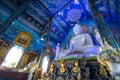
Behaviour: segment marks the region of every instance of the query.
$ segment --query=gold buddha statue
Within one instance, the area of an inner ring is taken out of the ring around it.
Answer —
[[[77,80],[81,80],[81,77],[80,72],[77,76]]]
[[[61,59],[60,62],[60,71],[59,69],[60,73],[65,73],[66,71],[65,67],[65,63],[64,60]]]
[[[78,64],[79,66],[79,64],[78,60],[75,60],[73,69],[72,69],[74,73],[78,73],[79,69]]]
[[[50,66],[48,73],[53,73],[54,71],[54,65],[55,64],[51,63]]]

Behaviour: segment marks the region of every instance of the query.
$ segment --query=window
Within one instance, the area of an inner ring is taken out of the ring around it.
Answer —
[[[24,51],[24,48],[16,45],[14,45],[10,50],[6,56],[2,64],[0,65],[10,67],[12,68],[15,68],[17,65]]]
[[[43,75],[47,70],[48,66],[49,58],[48,56],[45,56],[43,60],[42,65],[43,73],[42,71]]]

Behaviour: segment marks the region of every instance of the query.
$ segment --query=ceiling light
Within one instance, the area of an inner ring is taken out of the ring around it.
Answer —
[[[45,38],[41,38],[42,42],[44,39]]]

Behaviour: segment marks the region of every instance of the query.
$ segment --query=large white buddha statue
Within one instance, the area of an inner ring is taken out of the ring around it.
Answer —
[[[85,28],[82,28],[86,26],[83,26],[79,25],[81,24],[76,24],[73,29],[74,34],[75,36],[70,40],[70,44],[69,49],[67,49],[62,51],[61,52],[59,48],[56,49],[57,54],[55,55],[58,55],[54,58],[60,58],[72,56],[75,57],[90,56],[98,53],[102,51],[102,48],[99,46],[94,46],[93,43],[92,39],[89,33],[87,33],[83,32]]]

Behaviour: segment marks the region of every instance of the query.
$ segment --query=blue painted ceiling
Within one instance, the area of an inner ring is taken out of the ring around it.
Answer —
[[[79,22],[92,19],[92,15],[88,4],[87,0],[31,0],[28,7],[25,10],[19,17],[19,18],[12,23],[8,29],[2,36],[2,38],[10,42],[14,41],[13,40],[17,35],[20,31],[25,31],[29,32],[32,37],[32,40],[30,44],[29,49],[38,51],[39,50],[41,49],[42,45],[44,45],[45,40],[41,40],[41,38],[42,38],[46,39],[47,35],[48,31],[49,32],[49,43],[50,46],[54,46],[58,43],[62,43],[66,38],[69,32],[72,28],[76,22]],[[119,3],[120,5],[120,0],[96,0],[96,5],[99,11],[107,23],[113,23],[120,24],[120,10]],[[25,1],[21,0],[0,0],[0,25],[4,21],[10,16],[12,15],[19,5],[20,5]],[[49,31],[48,30],[50,26],[50,31]]]

